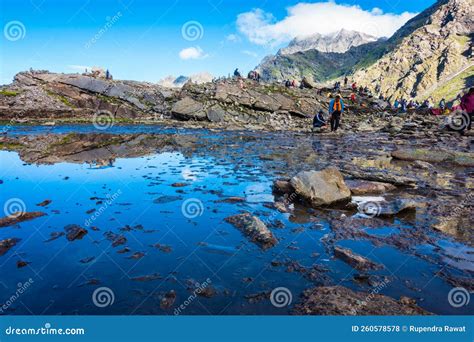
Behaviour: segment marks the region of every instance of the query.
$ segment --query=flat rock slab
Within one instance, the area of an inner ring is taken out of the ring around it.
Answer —
[[[452,151],[434,150],[424,149],[400,149],[392,152],[392,157],[400,160],[413,161],[421,161],[425,162],[434,163],[444,162],[456,164],[462,166],[474,166],[474,154],[471,153]]]
[[[19,213],[15,215],[11,215],[0,219],[0,228],[3,227],[11,226],[15,224],[41,217],[46,215],[46,213],[40,212],[25,212],[23,213]]]
[[[360,255],[354,253],[352,250],[336,246],[334,249],[334,253],[335,257],[342,260],[356,269],[362,271],[382,269],[383,266],[372,261],[367,258]]]
[[[301,197],[313,207],[328,206],[335,204],[349,201],[351,197],[351,192],[345,183],[342,175],[337,168],[328,168],[321,171],[307,171],[301,172],[291,179],[291,184],[297,194]]]
[[[389,183],[379,182],[360,180],[347,180],[346,183],[351,191],[352,195],[357,196],[366,195],[370,195],[383,194],[395,190],[396,188],[395,186]]]
[[[271,231],[267,227],[258,217],[253,216],[249,213],[245,213],[225,218],[225,221],[233,225],[237,228],[246,236],[253,242],[263,249],[267,249],[275,246],[278,242]]]
[[[355,178],[364,180],[380,182],[389,183],[394,185],[407,186],[413,186],[417,183],[417,179],[410,177],[405,176],[397,173],[392,170],[383,170],[372,168],[367,168],[353,169],[345,168],[342,172]]]
[[[399,301],[383,295],[359,292],[356,292],[341,286],[332,286],[330,287],[318,287],[311,289],[305,291],[302,296],[302,302],[295,306],[295,313],[299,315],[344,315],[348,316],[363,315],[365,316],[370,315],[429,315],[432,314],[417,306],[414,300],[403,296]]]

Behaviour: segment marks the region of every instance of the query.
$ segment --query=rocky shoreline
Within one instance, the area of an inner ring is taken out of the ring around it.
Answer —
[[[310,132],[313,115],[320,109],[326,113],[331,89],[309,89],[289,88],[273,83],[266,84],[244,79],[242,83],[234,79],[226,79],[200,85],[189,83],[179,89],[162,87],[158,85],[142,82],[106,80],[78,74],[57,74],[44,71],[30,71],[17,74],[12,84],[2,87],[0,94],[0,121],[6,124],[44,124],[51,125],[65,123],[93,123],[103,130],[114,124],[135,124],[139,123],[167,125],[178,127],[237,130],[293,131]],[[346,101],[347,111],[343,118],[343,131],[366,133],[375,132],[387,132],[399,136],[407,135],[430,136],[432,131],[444,135],[444,117],[431,116],[427,110],[417,110],[402,114],[386,109],[388,103],[363,94],[355,105]],[[348,100],[351,91],[343,88],[342,96]]]

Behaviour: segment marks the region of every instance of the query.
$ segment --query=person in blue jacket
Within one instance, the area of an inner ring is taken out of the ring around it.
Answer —
[[[329,106],[330,122],[331,128],[331,132],[336,132],[339,127],[342,114],[344,111],[344,103],[339,94],[337,94],[335,98],[330,102]]]
[[[313,131],[321,131],[322,128],[327,126],[325,118],[322,110],[318,110],[320,111],[314,116],[313,121]]]

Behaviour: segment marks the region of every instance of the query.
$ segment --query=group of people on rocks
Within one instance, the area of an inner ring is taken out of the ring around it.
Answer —
[[[455,106],[451,106],[451,110],[460,110],[465,117],[466,126],[462,130],[471,130],[474,111],[474,88],[470,88],[468,92],[464,96],[458,95],[456,102],[459,101],[459,105]],[[331,132],[336,132],[340,126],[341,118],[345,109],[345,105],[341,95],[337,93],[334,98],[330,101],[328,109],[329,117],[329,124]],[[406,112],[410,109],[417,109],[424,108],[429,109],[433,108],[433,102],[432,98],[426,100],[420,103],[419,101],[402,99],[395,99],[393,106],[391,106],[389,101],[384,99],[382,95],[378,98],[388,102],[388,107],[401,112]],[[323,110],[319,110],[313,118],[313,131],[319,132],[327,128],[328,124],[325,118]],[[446,100],[442,99],[439,104],[439,107],[442,113],[449,110],[446,104]],[[350,101],[355,104],[356,101],[356,96],[355,92],[351,92]],[[334,86],[334,90],[340,90],[340,82],[336,82]],[[352,89],[357,89],[357,84],[353,82]],[[347,84],[346,78],[343,83]],[[365,88],[362,89],[365,93]],[[317,92],[320,93],[321,89]]]
[[[259,72],[255,70],[253,70],[248,73],[248,79],[250,79],[257,82],[260,82],[261,76]]]
[[[468,125],[467,129],[471,129],[472,118],[474,109],[474,88],[471,88],[464,96],[458,95],[455,101],[448,104],[444,98],[440,100],[438,114],[445,114],[458,109],[462,110],[467,117]],[[327,97],[333,97],[330,101],[328,110],[329,116],[329,124],[331,132],[336,132],[340,127],[341,119],[345,109],[345,104],[340,93],[341,91],[341,81],[335,81],[332,92],[337,94],[333,96],[331,92]],[[395,98],[393,104],[380,93],[381,87],[378,83],[374,89],[376,94],[380,94],[378,99],[387,102],[386,109],[390,109],[404,113],[411,109],[434,109],[434,103],[432,97],[421,102],[411,99],[411,100]],[[364,96],[372,96],[371,90],[366,86],[364,87],[354,82],[349,86],[349,80],[346,75],[343,81],[345,89],[352,89],[349,99],[351,103],[358,103],[357,94]],[[313,130],[320,131],[328,126],[323,110],[319,110],[313,118]],[[307,88],[313,88],[305,77],[299,82],[288,79],[283,82],[283,85],[288,88],[294,87]],[[253,70],[248,73],[248,79],[258,82],[262,79],[259,71]],[[239,80],[241,88],[244,88],[244,83],[240,72],[237,67],[234,71],[234,76]],[[323,89],[319,88],[316,92],[322,96]]]

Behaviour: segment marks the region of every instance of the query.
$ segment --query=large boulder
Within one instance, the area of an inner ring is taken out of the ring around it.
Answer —
[[[246,236],[253,242],[260,246],[263,249],[267,249],[272,247],[277,244],[277,240],[273,234],[263,222],[257,217],[253,216],[249,213],[244,213],[242,214],[236,215],[226,218],[225,221],[233,225],[237,228]]]
[[[332,167],[321,171],[307,171],[301,172],[291,179],[291,184],[295,190],[296,193],[309,204],[314,207],[324,206],[328,206],[349,201],[351,197],[351,192],[345,183],[342,175],[338,169]]]
[[[179,101],[174,104],[172,108],[172,113],[175,118],[182,120],[207,120],[207,115],[202,104],[189,97],[185,97]]]

